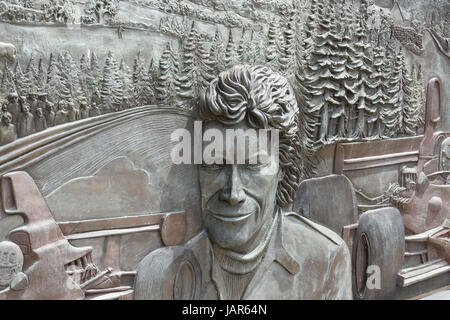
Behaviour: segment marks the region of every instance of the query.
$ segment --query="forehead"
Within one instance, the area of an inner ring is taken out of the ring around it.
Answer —
[[[214,136],[214,139],[217,138],[221,139],[225,146],[228,142],[228,141],[232,142],[235,146],[239,147],[250,146],[254,145],[255,146],[259,145],[265,142],[267,144],[271,142],[271,131],[255,128],[249,125],[246,121],[242,121],[234,125],[228,126],[218,122],[214,121],[210,121],[206,122],[203,122],[203,138],[207,137]],[[212,141],[203,139],[203,145],[209,144]],[[245,139],[245,145],[240,143]],[[216,138],[216,133],[220,135]]]
[[[227,159],[227,163],[231,161],[240,163],[240,161],[253,161],[249,159],[265,162],[268,158],[276,157],[278,153],[278,134],[274,136],[274,130],[267,130],[254,128],[244,121],[232,126],[228,126],[215,121],[203,122],[202,138],[203,158],[208,160],[212,157],[216,159]],[[214,145],[213,152],[211,146]],[[217,145],[217,140],[220,143]]]
[[[224,134],[227,129],[235,130],[233,129],[240,129],[244,130],[251,129],[256,129],[252,127],[245,121],[241,121],[238,123],[234,125],[225,125],[219,122],[215,121],[204,121],[203,124],[203,131],[205,131],[209,129],[217,129],[224,132]]]

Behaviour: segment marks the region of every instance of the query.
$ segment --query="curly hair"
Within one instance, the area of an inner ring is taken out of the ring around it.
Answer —
[[[257,65],[258,66],[238,65],[223,72],[209,84],[201,99],[198,111],[200,119],[206,121],[216,121],[224,125],[231,126],[245,121],[252,127],[256,129],[279,129],[279,161],[280,167],[284,174],[283,178],[279,183],[277,191],[277,205],[285,206],[293,202],[296,193],[299,185],[302,173],[302,143],[298,126],[299,110],[293,88],[285,77],[265,66]]]

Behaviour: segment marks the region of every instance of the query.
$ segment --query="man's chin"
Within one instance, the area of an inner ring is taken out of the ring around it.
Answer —
[[[207,234],[209,239],[214,243],[220,247],[226,249],[230,249],[232,250],[240,247],[247,243],[251,239],[251,235],[249,231],[246,227],[240,226],[238,229],[234,223],[234,228],[230,227],[225,229],[220,227],[216,225],[212,227],[206,227]]]

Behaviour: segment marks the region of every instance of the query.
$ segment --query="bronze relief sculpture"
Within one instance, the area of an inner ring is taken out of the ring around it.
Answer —
[[[450,15],[448,1],[290,0],[271,1],[131,0],[0,0],[0,101],[0,299],[81,299],[104,300],[137,299],[390,299],[420,298],[450,283],[449,246],[450,163],[449,60]]]
[[[289,299],[351,299],[350,255],[344,242],[335,233],[283,208],[293,200],[299,181],[299,144],[302,139],[297,124],[300,120],[293,90],[286,79],[266,67],[237,66],[222,73],[207,89],[204,103],[200,110],[200,116],[207,126],[222,130],[230,126],[243,128],[276,129],[280,130],[279,162],[274,159],[278,154],[264,155],[270,159],[256,165],[226,165],[218,169],[206,165],[199,168],[200,187],[202,196],[202,215],[211,245],[212,264],[212,281],[216,284],[217,295],[222,299],[275,299],[282,296]],[[282,283],[278,292],[277,283]]]
[[[208,238],[208,253],[211,264],[210,274],[204,274],[207,283],[198,296],[204,299],[351,299],[351,267],[349,251],[344,241],[334,232],[282,207],[290,205],[298,188],[300,177],[299,158],[302,138],[298,129],[299,113],[293,90],[287,79],[267,67],[238,65],[220,74],[208,87],[199,109],[199,116],[204,122],[204,130],[220,130],[225,137],[225,130],[231,128],[245,130],[252,128],[274,130],[280,130],[279,152],[266,153],[258,155],[261,160],[255,164],[250,164],[250,147],[240,151],[235,139],[234,154],[226,154],[227,159],[212,159],[211,164],[199,165],[199,176],[202,216]],[[138,268],[136,299],[153,298],[152,287],[142,287],[139,282],[141,278],[151,277],[153,272],[152,263]],[[238,152],[243,152],[247,163],[237,164]],[[156,250],[150,254],[156,264],[160,253]],[[262,142],[250,138],[250,144],[257,144]],[[216,153],[219,158],[225,155]],[[163,252],[170,249],[162,248]]]

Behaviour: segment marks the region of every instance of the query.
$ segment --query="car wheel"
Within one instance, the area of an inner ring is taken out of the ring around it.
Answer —
[[[353,284],[353,290],[354,298],[367,300],[376,299],[387,299],[393,296],[396,286],[396,278],[402,267],[405,248],[405,241],[403,220],[399,211],[396,208],[390,207],[367,211],[360,216],[353,244],[352,260]]]

